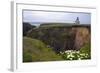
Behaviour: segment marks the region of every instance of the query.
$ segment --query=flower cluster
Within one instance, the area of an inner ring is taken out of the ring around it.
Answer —
[[[70,50],[66,50],[68,51],[60,52],[60,53],[65,60],[79,60],[88,59],[89,58],[89,54],[87,53],[81,53],[80,51]]]

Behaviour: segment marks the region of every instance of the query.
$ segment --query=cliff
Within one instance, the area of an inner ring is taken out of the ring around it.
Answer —
[[[61,51],[68,50],[80,50],[85,44],[90,43],[91,35],[90,31],[91,33],[90,25],[68,25],[68,23],[65,27],[65,24],[60,26],[56,24],[51,24],[50,26],[50,22],[48,26],[47,24],[46,27],[44,23],[44,25],[40,25],[40,27],[38,28],[32,29],[32,31],[27,33],[27,36],[32,38],[40,40],[46,44],[46,45],[54,50],[58,53]]]

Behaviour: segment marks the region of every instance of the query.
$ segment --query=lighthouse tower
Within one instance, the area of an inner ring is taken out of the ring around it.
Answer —
[[[80,23],[79,18],[78,16],[75,22],[76,25],[79,25]]]

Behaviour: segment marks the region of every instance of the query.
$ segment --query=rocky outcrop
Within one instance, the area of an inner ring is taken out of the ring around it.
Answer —
[[[90,28],[84,27],[72,27],[72,30],[69,32],[71,33],[69,38],[66,38],[66,43],[67,41],[65,49],[70,50],[70,49],[73,50],[78,50],[86,44],[90,42]]]
[[[78,50],[86,44],[90,42],[90,34],[89,29],[88,29],[85,27],[81,28],[83,27],[79,28],[80,27],[76,28],[76,33],[74,45],[74,48]],[[75,29],[75,28],[74,27],[74,29]]]
[[[37,27],[35,26],[34,26],[27,22],[24,22],[23,25],[23,36],[26,36],[27,32],[33,28]]]

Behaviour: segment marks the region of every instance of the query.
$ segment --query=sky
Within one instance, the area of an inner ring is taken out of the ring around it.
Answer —
[[[64,23],[74,23],[77,17],[79,17],[80,24],[91,24],[91,14],[89,13],[80,13],[66,12],[56,12],[42,11],[30,11],[26,10],[28,11],[23,11],[23,22],[29,22],[34,24],[32,25],[40,25],[36,23],[46,23],[50,22],[53,23],[51,22]]]

